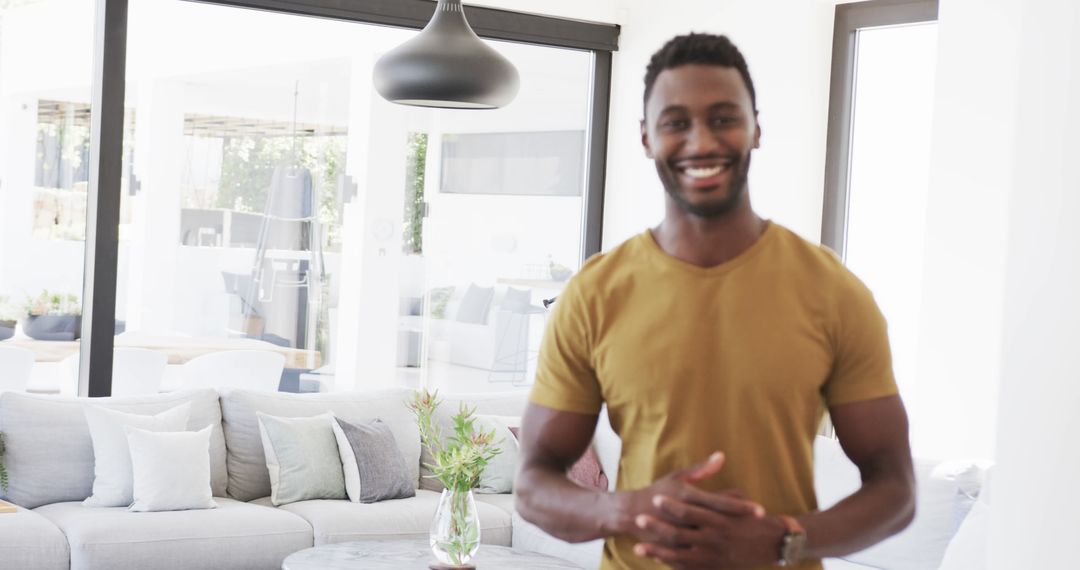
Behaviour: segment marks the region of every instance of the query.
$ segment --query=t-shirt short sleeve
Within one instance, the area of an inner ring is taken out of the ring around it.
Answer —
[[[593,354],[594,331],[591,326],[592,316],[582,294],[578,278],[571,280],[556,301],[541,345],[535,382],[530,395],[530,402],[546,407],[562,411],[590,414],[598,414],[604,401],[594,365]]]
[[[868,400],[897,394],[898,390],[894,375],[886,322],[869,289],[851,274],[850,279],[838,292],[835,322],[833,328],[833,340],[835,347],[835,355],[831,374],[823,389],[826,404],[830,406]]]

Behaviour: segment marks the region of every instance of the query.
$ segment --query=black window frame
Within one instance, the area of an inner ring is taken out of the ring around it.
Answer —
[[[858,32],[863,29],[924,23],[938,20],[938,0],[870,0],[862,2],[836,5],[834,19],[826,159],[822,220],[820,242],[837,253],[842,260],[846,260],[851,157],[857,58],[858,54]],[[831,422],[827,417],[820,428],[820,434],[829,437],[835,436]]]
[[[834,23],[824,193],[821,233],[821,243],[829,247],[844,259],[846,255],[852,137],[858,44],[858,32],[863,29],[934,22],[938,19],[938,0],[870,0],[870,1],[836,5]]]
[[[79,396],[102,397],[110,396],[114,345],[121,191],[128,20],[128,0],[96,0],[91,112],[91,159],[88,190],[83,292],[83,315],[78,390]],[[604,201],[612,63],[612,53],[618,49],[619,26],[467,5],[466,12],[473,29],[483,38],[586,51],[593,53],[592,86],[589,127],[587,132],[586,189],[582,251],[583,259],[600,251]],[[360,23],[419,29],[423,28],[434,13],[437,3],[430,0],[185,0],[217,5]]]

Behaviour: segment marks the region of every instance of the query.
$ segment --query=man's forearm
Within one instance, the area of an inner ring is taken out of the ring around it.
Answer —
[[[799,520],[806,530],[807,544],[804,553],[806,558],[814,559],[841,556],[862,550],[904,529],[912,521],[915,511],[913,483],[902,476],[884,479],[864,481],[860,490],[827,510],[802,516]]]
[[[516,508],[524,519],[538,526],[555,537],[570,542],[583,542],[613,535],[621,525],[617,494],[583,487],[575,484],[559,471],[541,467],[524,468],[520,473],[516,487]]]

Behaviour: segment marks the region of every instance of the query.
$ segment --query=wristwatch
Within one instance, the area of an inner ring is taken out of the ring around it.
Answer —
[[[786,531],[783,537],[780,545],[778,565],[783,567],[792,566],[802,560],[802,555],[806,542],[806,532],[802,525],[793,517],[786,515],[778,515],[786,527]]]

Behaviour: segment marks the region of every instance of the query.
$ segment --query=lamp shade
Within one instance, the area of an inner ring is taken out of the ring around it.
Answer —
[[[519,75],[513,64],[477,36],[466,20],[460,0],[439,0],[434,16],[428,24],[418,35],[382,56],[374,67],[374,85],[377,92],[388,101],[407,105],[462,109],[494,109],[510,103],[518,93]]]

